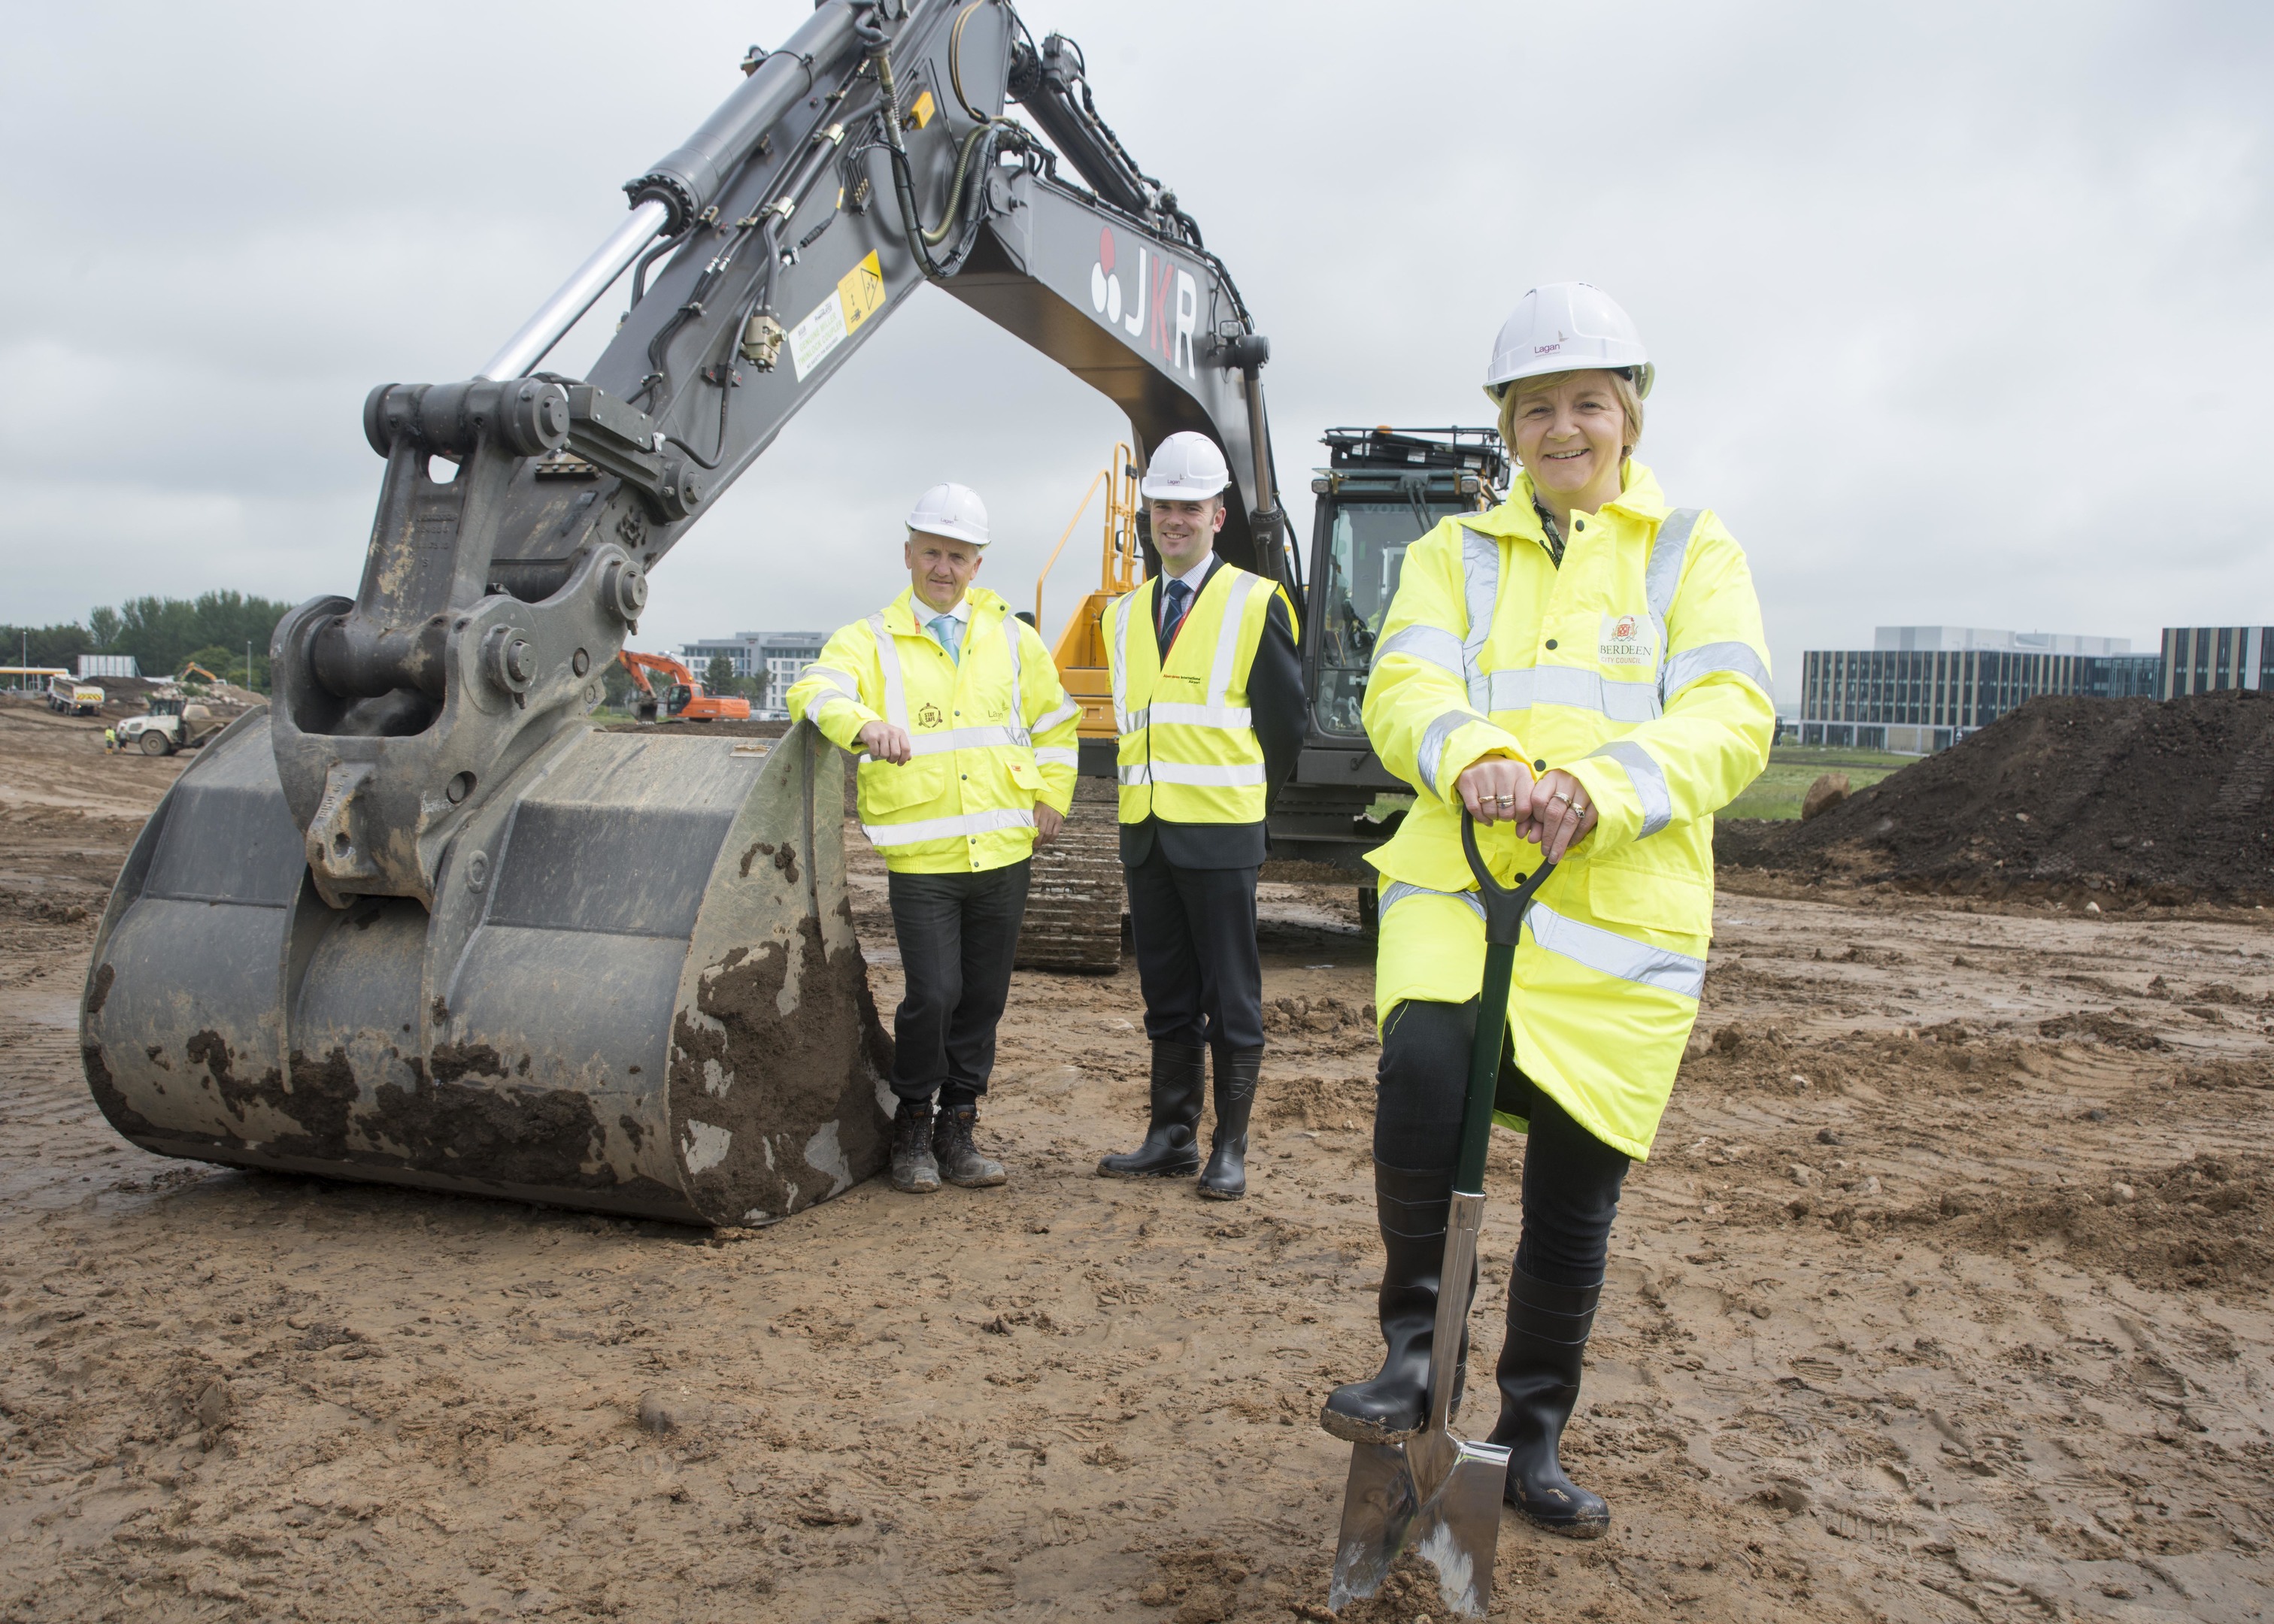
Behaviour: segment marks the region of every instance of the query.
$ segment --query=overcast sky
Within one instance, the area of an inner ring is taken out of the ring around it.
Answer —
[[[2274,522],[2263,477],[2274,367],[2274,6],[2177,4],[1442,4],[1427,5],[1024,0],[1028,25],[1083,43],[1102,112],[1202,224],[1275,346],[1268,377],[1283,484],[1300,493],[1325,425],[1487,420],[1477,380],[1499,320],[1530,284],[1574,277],[1605,286],[1633,313],[1660,369],[1642,453],[1678,504],[1716,508],[1747,547],[1785,698],[1795,697],[1803,648],[1869,646],[1875,624],[1937,622],[2127,636],[2150,650],[2165,623],[2274,623]],[[128,596],[230,587],[288,599],[354,589],[382,466],[362,440],[358,407],[372,384],[468,377],[623,213],[619,184],[684,137],[735,84],[744,47],[786,39],[809,0],[673,4],[124,4],[18,10],[0,69],[0,181],[15,247],[0,264],[0,620],[65,620]],[[943,295],[921,289],[658,570],[644,646],[749,628],[832,628],[898,590],[900,516],[924,485],[955,477],[983,492],[999,536],[982,578],[1019,604],[1124,421],[1104,401]],[[1052,631],[1096,564],[1086,519],[1045,620]],[[553,361],[588,362],[621,303],[612,297]]]

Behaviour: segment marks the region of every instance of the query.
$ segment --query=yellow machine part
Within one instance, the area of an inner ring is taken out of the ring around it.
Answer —
[[[1084,738],[1113,739],[1116,732],[1101,616],[1111,600],[1133,590],[1143,579],[1143,562],[1137,532],[1138,473],[1128,445],[1118,442],[1109,462],[1093,479],[1036,583],[1035,615],[1038,630],[1042,625],[1043,583],[1100,490],[1104,493],[1098,589],[1088,594],[1065,623],[1054,647],[1054,658],[1065,693],[1083,707],[1078,733]]]

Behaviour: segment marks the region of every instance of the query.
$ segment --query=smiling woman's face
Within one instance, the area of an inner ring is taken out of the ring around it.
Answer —
[[[1512,384],[1516,396],[1510,414],[1516,455],[1540,490],[1591,512],[1619,492],[1623,447],[1628,434],[1626,414],[1607,372],[1588,370]]]

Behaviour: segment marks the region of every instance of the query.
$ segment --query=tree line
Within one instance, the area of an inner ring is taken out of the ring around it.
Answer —
[[[275,624],[292,605],[230,590],[214,590],[192,598],[144,597],[92,609],[84,623],[0,627],[0,662],[72,668],[78,655],[132,655],[145,677],[169,676],[192,661],[235,683],[245,683],[250,643],[252,688],[263,692],[268,688],[268,643]]]

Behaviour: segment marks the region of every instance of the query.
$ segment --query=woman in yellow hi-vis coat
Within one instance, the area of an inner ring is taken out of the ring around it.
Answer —
[[[1653,371],[1630,319],[1600,289],[1569,282],[1530,290],[1503,328],[1487,376],[1503,438],[1524,468],[1505,504],[1444,522],[1408,550],[1365,698],[1364,721],[1378,755],[1419,797],[1395,837],[1372,858],[1381,873],[1377,1006],[1383,1012],[1374,1147],[1379,1220],[1388,1258],[1378,1304],[1388,1357],[1377,1377],[1337,1389],[1321,1416],[1328,1431],[1353,1441],[1393,1442],[1421,1428],[1441,1259],[1485,948],[1483,918],[1459,839],[1465,806],[1498,878],[1511,881],[1546,856],[1562,863],[1534,904],[1516,962],[1497,1119],[1527,1132],[1521,1237],[1512,1271],[1493,1441],[1511,1447],[1508,1501],[1553,1531],[1589,1538],[1608,1527],[1608,1507],[1563,1474],[1559,1440],[1574,1407],[1624,1170],[1648,1152],[1698,1010],[1711,929],[1713,818],[1765,765],[1775,721],[1758,602],[1742,551],[1710,511],[1671,508],[1649,470],[1631,460]]]

